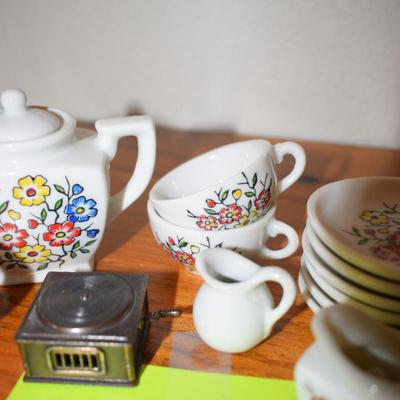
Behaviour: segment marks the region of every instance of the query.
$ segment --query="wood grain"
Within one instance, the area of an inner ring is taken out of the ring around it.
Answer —
[[[146,349],[145,361],[153,364],[257,376],[293,379],[293,368],[296,361],[313,340],[310,325],[312,314],[299,294],[293,307],[288,314],[277,323],[270,338],[249,352],[233,355],[219,353],[207,347],[196,335],[191,318],[191,309],[194,297],[201,283],[201,279],[187,273],[170,259],[157,245],[152,236],[147,220],[145,209],[148,191],[108,227],[96,257],[96,270],[101,271],[147,272],[150,276],[149,295],[151,309],[178,307],[184,311],[183,316],[174,320],[165,320],[153,324]],[[308,162],[304,175],[297,183],[279,198],[277,213],[278,218],[291,225],[301,234],[306,221],[306,201],[310,194],[319,187],[329,182],[349,177],[379,175],[398,176],[400,171],[400,151],[374,148],[364,148],[309,142],[300,142],[306,150]],[[39,288],[38,284],[0,287],[0,398],[5,398],[23,371],[17,347],[13,340],[16,331]],[[157,132],[157,162],[152,184],[166,172],[188,159],[223,144],[248,139],[252,137],[218,132],[200,132],[192,133],[159,128]],[[123,139],[120,143],[118,155],[112,163],[111,174],[112,193],[121,188],[127,180],[135,162],[136,144],[133,139]],[[296,280],[300,264],[300,248],[293,257],[273,263],[286,268]],[[285,160],[278,173],[282,174],[290,168],[291,160]],[[278,287],[272,286],[274,298],[279,301],[280,292]]]

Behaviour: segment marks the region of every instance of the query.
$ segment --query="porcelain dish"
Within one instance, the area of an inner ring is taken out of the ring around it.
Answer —
[[[351,297],[330,285],[320,276],[316,273],[308,263],[304,255],[303,256],[301,262],[302,265],[300,273],[302,277],[305,287],[321,307],[325,308],[336,303],[348,304],[385,323],[397,326],[400,326],[400,313],[388,311],[375,307],[359,301]]]
[[[258,139],[228,144],[193,158],[177,167],[158,180],[149,193],[149,197],[158,214],[167,221],[183,227],[208,231],[234,229],[255,222],[266,214],[278,195],[284,191],[300,177],[305,167],[305,152],[298,143],[288,142],[272,145],[266,140]],[[295,160],[294,166],[290,173],[280,181],[276,178],[275,166],[281,162],[286,154],[291,154]]]
[[[321,289],[315,283],[312,279],[307,270],[306,263],[303,256],[301,262],[301,268],[299,274],[299,283],[301,280],[301,288],[302,292],[307,291],[309,294],[321,308],[325,308],[335,304],[335,301],[327,294]]]
[[[196,264],[199,273],[204,281],[195,298],[193,305],[193,322],[200,337],[210,346],[220,351],[234,353],[247,351],[267,338],[276,322],[287,312],[294,302],[296,294],[295,284],[290,274],[283,269],[275,266],[261,266],[230,250],[224,249],[210,249],[199,254]],[[282,296],[278,305],[274,307],[274,301],[265,282],[277,282],[282,288]]]
[[[298,235],[292,227],[274,218],[276,206],[272,207],[265,216],[253,224],[249,224],[239,229],[212,231],[203,231],[196,229],[190,229],[173,224],[163,219],[156,211],[150,199],[147,204],[147,209],[151,230],[156,240],[163,249],[176,261],[182,265],[188,271],[197,274],[195,264],[198,254],[207,249],[214,248],[226,248],[234,250],[249,257],[257,257],[273,259],[280,259],[288,257],[297,250],[299,243]],[[286,246],[282,249],[274,250],[268,248],[265,243],[268,237],[274,237],[280,234],[286,236],[287,240]]]
[[[386,310],[394,311],[400,313],[400,299],[387,296],[365,289],[362,287],[353,283],[345,278],[342,277],[336,273],[320,259],[317,256],[311,247],[306,233],[303,233],[302,241],[303,251],[304,251],[303,255],[305,258],[308,269],[313,277],[315,273],[319,276],[331,286],[353,298],[369,305]]]
[[[27,106],[25,93],[15,88],[1,93],[1,103],[3,108],[0,112],[0,151],[2,158],[0,169],[1,188],[0,193],[0,285],[41,282],[49,271],[89,271],[93,269],[94,255],[108,223],[137,199],[148,185],[154,168],[156,147],[154,126],[150,118],[145,116],[104,119],[96,122],[96,132],[76,129],[76,121],[67,113],[51,108],[40,108]],[[125,136],[137,136],[138,150],[136,167],[124,188],[117,194],[110,196],[109,177],[108,172],[110,163],[116,153],[119,139]]]
[[[307,211],[310,224],[326,246],[350,263],[375,275],[400,282],[400,177],[364,177],[339,181],[328,184],[315,191],[310,197],[307,203]]]
[[[321,310],[321,306],[320,305],[315,299],[307,288],[301,273],[301,271],[298,276],[298,285],[303,298],[308,306],[312,311],[313,313],[317,313]]]
[[[370,290],[394,297],[400,297],[400,283],[395,281],[391,281],[369,273],[347,262],[338,256],[327,247],[313,230],[308,222],[304,232],[308,240],[311,247],[309,251],[316,255],[320,263],[325,264],[342,277],[358,285]]]
[[[382,324],[363,312],[347,305],[337,304],[319,311],[312,320],[312,330],[316,340],[303,354],[296,364],[294,373],[296,383],[297,399],[302,400],[328,399],[333,400],[354,400],[358,399],[395,400],[400,392],[400,335],[399,331]]]

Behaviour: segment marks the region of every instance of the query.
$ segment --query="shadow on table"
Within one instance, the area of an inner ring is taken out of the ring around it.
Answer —
[[[23,302],[23,301],[34,288],[35,286],[32,284],[29,283],[25,284],[5,286],[0,287],[0,318],[4,316],[10,312],[13,308]]]

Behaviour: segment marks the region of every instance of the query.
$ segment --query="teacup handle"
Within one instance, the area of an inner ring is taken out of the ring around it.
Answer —
[[[251,283],[254,285],[270,281],[279,283],[282,288],[282,297],[278,305],[270,311],[269,310],[265,316],[265,325],[271,327],[287,312],[294,302],[296,295],[296,286],[293,279],[289,273],[282,268],[274,266],[263,266],[251,279]]]
[[[106,154],[110,162],[114,157],[117,150],[118,142],[122,137],[129,136],[136,136],[138,141],[138,152],[136,164],[134,171],[128,182],[123,189],[114,195],[109,200],[107,221],[111,220],[133,203],[143,192],[146,188],[152,176],[155,164],[156,144],[155,129],[152,120],[146,116],[132,116],[130,117],[104,119],[96,121],[95,126],[98,133],[96,140],[96,144],[101,151]]]
[[[272,250],[265,245],[258,250],[258,255],[262,257],[266,257],[272,259],[280,259],[285,258],[290,256],[298,249],[299,245],[299,238],[297,233],[291,226],[273,218],[272,218],[270,222],[266,225],[265,230],[267,235],[271,237],[275,237],[280,234],[286,236],[288,243],[284,248],[276,250]]]
[[[295,161],[293,168],[289,174],[279,181],[277,183],[275,195],[276,196],[285,191],[289,187],[297,181],[302,174],[304,170],[306,162],[306,156],[304,151],[302,147],[298,144],[294,142],[285,142],[279,143],[273,146],[275,158],[276,163],[278,164],[282,162],[286,154],[290,154],[294,157]]]

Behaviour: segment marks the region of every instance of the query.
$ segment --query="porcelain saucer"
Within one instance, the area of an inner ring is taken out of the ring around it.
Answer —
[[[385,311],[356,300],[337,289],[331,286],[320,276],[316,273],[307,261],[306,257],[303,255],[301,262],[301,274],[305,288],[310,293],[311,293],[318,303],[323,307],[327,307],[335,303],[343,303],[351,305],[358,309],[365,312],[371,316],[385,323],[400,326],[400,314],[395,312]]]
[[[333,251],[349,262],[369,272],[385,278],[400,282],[400,177],[364,177],[339,181],[328,184],[315,191],[310,197],[307,203],[307,211],[310,222],[314,230],[325,244]]]
[[[385,296],[381,294],[365,289],[341,276],[329,267],[314,251],[311,246],[307,236],[307,231],[302,236],[303,254],[306,260],[308,269],[313,277],[315,273],[322,278],[331,286],[337,289],[351,297],[364,303],[387,310],[398,312],[400,313],[400,299],[396,299],[392,297]]]
[[[394,281],[390,281],[371,274],[355,266],[350,264],[332,252],[329,248],[324,245],[321,240],[308,222],[307,223],[305,230],[308,239],[312,249],[319,257],[323,261],[336,272],[342,276],[355,283],[368,289],[387,295],[395,297],[400,297],[400,284]]]
[[[317,313],[321,308],[321,307],[313,297],[306,287],[304,280],[301,275],[302,274],[299,274],[298,279],[298,285],[303,298],[306,303],[313,313]]]
[[[332,299],[317,285],[315,283],[310,276],[309,272],[307,270],[306,264],[304,259],[301,260],[302,266],[299,273],[299,280],[301,279],[305,288],[320,306],[321,308],[325,308],[337,303]]]

